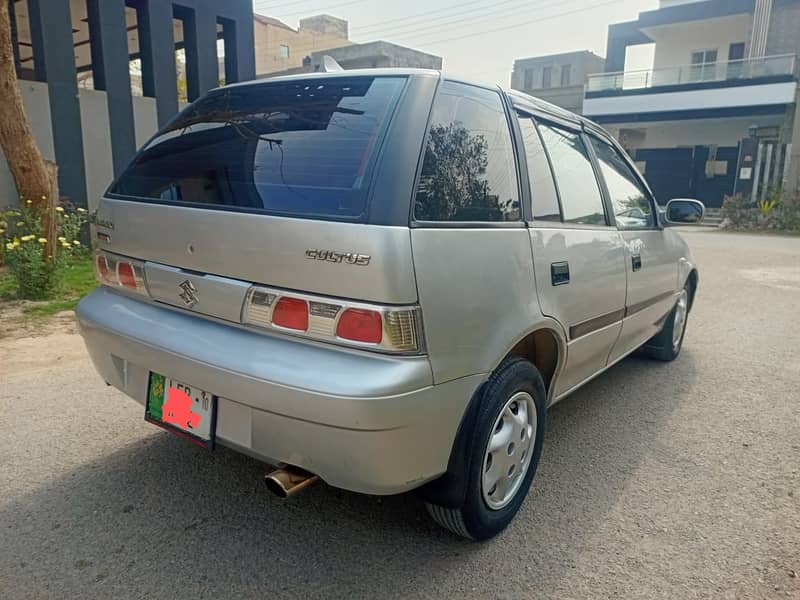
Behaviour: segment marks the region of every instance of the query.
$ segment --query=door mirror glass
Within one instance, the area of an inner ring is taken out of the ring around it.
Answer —
[[[669,202],[666,208],[666,220],[668,224],[692,225],[701,223],[705,214],[705,207],[703,203],[697,200],[683,199],[676,199]]]

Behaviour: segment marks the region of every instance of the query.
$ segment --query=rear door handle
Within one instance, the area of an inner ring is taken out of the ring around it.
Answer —
[[[568,262],[560,262],[551,264],[551,277],[552,285],[555,286],[565,285],[570,283],[570,274]]]
[[[632,269],[634,272],[639,271],[642,269],[642,260],[640,255],[633,255],[632,258]]]

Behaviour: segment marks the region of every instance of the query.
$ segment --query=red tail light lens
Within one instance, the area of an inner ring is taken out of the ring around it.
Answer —
[[[308,303],[304,300],[286,297],[284,297],[279,300],[274,309],[272,317],[272,323],[277,326],[298,331],[307,331],[309,324],[309,314]]]
[[[119,283],[124,287],[135,290],[137,289],[137,285],[134,267],[129,263],[120,261],[118,264],[117,269]]]
[[[97,269],[99,274],[101,278],[105,280],[109,280],[109,275],[110,271],[106,257],[102,255],[98,255],[96,259]]]
[[[351,308],[343,312],[339,320],[336,333],[338,337],[359,342],[377,344],[381,343],[383,335],[383,328],[382,317],[379,312],[368,310]]]

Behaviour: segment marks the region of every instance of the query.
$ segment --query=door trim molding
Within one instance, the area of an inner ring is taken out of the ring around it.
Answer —
[[[665,300],[674,296],[676,292],[665,292],[642,302],[632,305],[626,307],[625,311],[625,318],[629,317]]]
[[[575,325],[571,326],[569,332],[571,341],[584,337],[599,330],[621,321],[625,317],[626,309],[620,309],[583,322]]]

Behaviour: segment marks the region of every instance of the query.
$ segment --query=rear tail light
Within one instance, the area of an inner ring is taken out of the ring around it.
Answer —
[[[144,264],[140,261],[118,256],[100,251],[95,255],[95,271],[98,281],[102,284],[113,287],[122,287],[128,290],[142,294],[147,295],[144,273]]]
[[[243,323],[269,330],[292,334],[311,339],[382,352],[401,354],[419,354],[424,351],[420,307],[386,307],[310,296],[253,286],[248,294],[243,315]]]
[[[272,317],[272,324],[276,326],[303,332],[308,331],[309,321],[309,312],[308,303],[304,300],[288,297],[282,297],[275,306]]]
[[[336,332],[338,337],[348,340],[366,343],[378,344],[382,341],[383,331],[382,315],[379,312],[371,310],[355,309],[351,308],[344,311],[341,315],[338,322]]]

